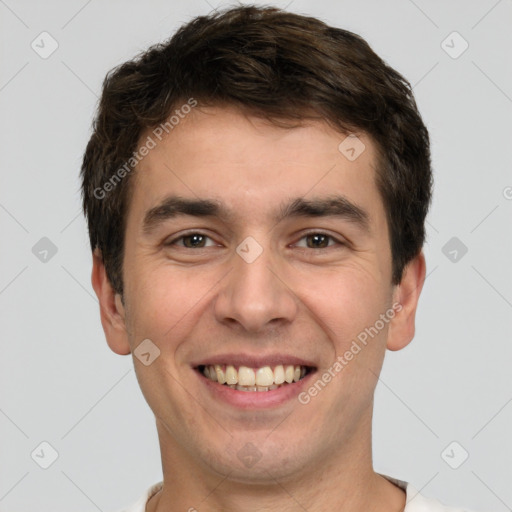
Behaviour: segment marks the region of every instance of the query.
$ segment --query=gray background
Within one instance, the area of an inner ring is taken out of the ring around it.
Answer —
[[[149,485],[162,479],[154,419],[139,390],[130,357],[117,356],[107,348],[99,318],[99,308],[90,284],[91,261],[85,223],[80,213],[78,173],[103,77],[108,70],[152,44],[168,38],[180,24],[228,3],[214,0],[176,1],[30,1],[0,0],[0,177],[0,221],[2,237],[0,288],[1,337],[0,382],[0,511],[113,511],[135,501]],[[512,182],[510,145],[512,141],[511,0],[439,1],[414,0],[370,1],[287,0],[273,3],[295,12],[309,14],[363,35],[378,54],[410,81],[431,136],[436,185],[434,202],[428,221],[428,276],[420,303],[415,341],[401,352],[388,353],[375,398],[374,457],[376,470],[411,481],[425,495],[477,510],[512,510],[512,442],[511,318],[512,308]],[[42,46],[40,33],[46,30],[58,43],[58,49],[45,60],[31,48],[32,41]],[[50,455],[30,457],[44,440],[58,452],[58,459],[46,470],[37,465]],[[58,252],[45,254],[43,236],[51,240]],[[456,30],[470,46],[459,56],[465,42],[451,33]],[[462,461],[466,450],[470,457],[456,469],[451,469]],[[456,236],[455,246],[443,246]],[[462,256],[461,243],[469,250]]]

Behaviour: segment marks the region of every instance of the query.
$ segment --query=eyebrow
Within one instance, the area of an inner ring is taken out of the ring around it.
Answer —
[[[355,223],[358,227],[367,232],[369,231],[369,216],[366,211],[352,202],[342,195],[335,195],[323,198],[316,198],[308,200],[302,197],[296,198],[281,206],[274,218],[276,224],[285,219],[297,217],[337,217]],[[167,220],[181,216],[192,216],[201,218],[216,217],[223,221],[228,222],[234,218],[235,214],[220,202],[209,199],[190,199],[177,196],[168,196],[157,205],[151,208],[145,213],[143,223],[143,232],[148,235]]]

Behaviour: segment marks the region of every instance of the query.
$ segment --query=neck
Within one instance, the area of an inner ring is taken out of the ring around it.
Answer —
[[[369,512],[382,512],[386,510],[403,511],[405,506],[405,492],[373,471],[371,456],[371,416],[360,427],[355,435],[337,451],[332,450],[318,463],[298,469],[285,477],[275,478],[268,472],[268,481],[255,483],[242,482],[231,479],[229,474],[221,475],[197,463],[174,442],[164,427],[157,422],[161,449],[164,478],[163,488],[148,503],[146,512],[168,512],[187,511],[216,512],[220,510],[227,512],[237,512],[241,510],[248,512],[293,512],[335,510],[342,512],[364,511]]]

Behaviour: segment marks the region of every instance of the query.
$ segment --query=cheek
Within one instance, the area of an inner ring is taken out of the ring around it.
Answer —
[[[330,392],[323,395],[327,407],[334,394],[337,406],[331,414],[339,414],[340,422],[347,413],[347,408],[358,414],[362,412],[369,402],[376,386],[376,380],[382,366],[385,353],[387,333],[391,316],[387,322],[380,319],[382,314],[386,314],[390,307],[389,286],[375,279],[373,275],[355,268],[351,269],[345,268],[344,271],[338,270],[323,278],[323,288],[316,287],[307,293],[308,306],[314,313],[317,323],[321,318],[321,324],[330,344],[331,355],[325,362],[325,367],[319,370],[319,379],[326,374],[334,375],[329,386]]]
[[[193,272],[188,269],[181,269],[163,264],[140,263],[137,271],[132,274],[127,292],[129,292],[131,317],[130,321],[132,337],[136,340],[147,338],[154,340],[162,349],[175,351],[176,345],[172,340],[179,340],[189,332],[197,320],[198,314],[211,295],[213,286],[215,282],[214,276],[208,277],[205,273]]]
[[[296,284],[296,289],[300,290],[299,295],[315,320],[320,324],[331,341],[337,354],[344,353],[355,339],[368,328],[372,326],[389,307],[388,286],[385,286],[380,277],[355,265],[334,269],[327,272],[318,272],[310,279]],[[379,335],[385,336],[387,324],[384,329],[380,329]]]
[[[387,296],[389,288],[369,271],[362,271],[360,267],[347,265],[320,276],[315,281],[319,286],[304,287],[302,291],[308,306],[312,311],[314,320],[321,326],[326,337],[323,347],[328,347],[329,357],[324,359],[323,367],[319,369],[317,377],[306,391],[318,410],[329,412],[329,424],[323,428],[332,428],[332,436],[341,435],[338,425],[345,423],[348,416],[354,420],[352,425],[356,425],[366,412],[371,402],[384,357],[386,334],[389,325],[384,322],[381,329],[371,330],[380,319],[380,315],[387,311],[389,300]],[[326,379],[328,382],[323,392],[324,385],[317,383]]]

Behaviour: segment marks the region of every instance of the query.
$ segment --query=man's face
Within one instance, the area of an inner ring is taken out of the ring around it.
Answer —
[[[162,448],[172,461],[185,460],[189,464],[246,482],[289,477],[360,450],[369,437],[373,393],[385,351],[391,323],[381,321],[377,330],[343,368],[332,369],[338,357],[343,357],[364,330],[373,326],[392,306],[397,288],[391,285],[392,264],[385,211],[375,183],[376,148],[368,137],[359,135],[366,148],[353,162],[337,148],[346,137],[319,120],[287,130],[230,109],[196,109],[191,113],[143,159],[133,177],[133,191],[127,219],[124,264],[124,308],[117,303],[126,324],[126,345],[132,352],[147,338],[159,349],[160,355],[147,366],[134,356],[134,364],[143,393],[156,417]],[[298,366],[303,379],[265,391],[237,390],[205,376],[201,370],[217,366],[225,372],[230,364],[229,378],[250,382],[253,377],[281,382],[288,366]],[[183,215],[184,205],[171,201],[178,197],[184,201],[208,201],[219,207],[191,205]],[[331,381],[310,394],[308,390],[330,369]],[[120,343],[111,343],[121,354]]]

